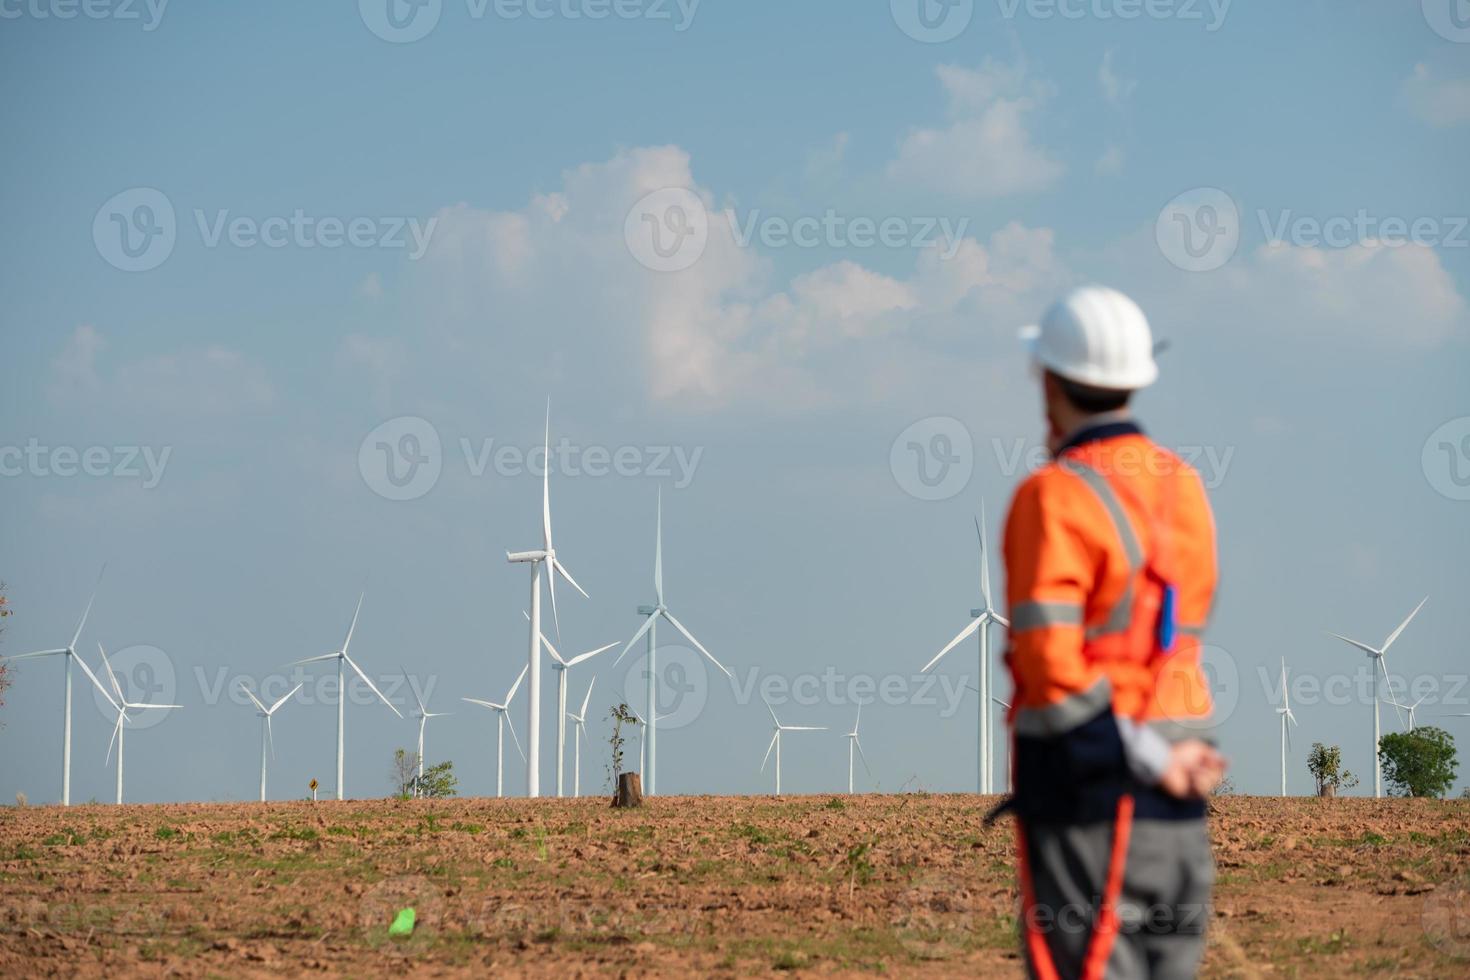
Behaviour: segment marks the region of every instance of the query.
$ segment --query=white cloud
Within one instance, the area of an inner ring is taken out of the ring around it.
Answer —
[[[1416,66],[1412,75],[1402,83],[1401,93],[1411,112],[1422,121],[1437,127],[1448,127],[1470,123],[1470,79],[1437,79],[1427,65],[1421,63]]]
[[[887,171],[890,179],[973,199],[984,199],[1040,190],[1052,184],[1065,169],[1043,149],[1035,146],[1026,119],[1051,94],[1047,86],[1027,79],[1024,64],[1006,65],[987,59],[976,71],[956,66],[941,66],[936,70],[948,100],[949,126],[942,128],[919,128],[906,135]]]
[[[1122,149],[1115,144],[1110,144],[1095,163],[1095,170],[1099,175],[1108,176],[1116,176],[1122,172],[1125,157]]]
[[[1108,49],[1104,54],[1100,65],[1098,78],[1104,97],[1109,104],[1118,107],[1130,99],[1137,87],[1137,81],[1122,78],[1116,72],[1113,66],[1114,49]]]
[[[385,413],[390,410],[392,386],[397,377],[403,354],[399,345],[393,339],[370,337],[353,333],[342,340],[338,353],[338,363],[346,371],[367,382],[371,388],[375,407]]]

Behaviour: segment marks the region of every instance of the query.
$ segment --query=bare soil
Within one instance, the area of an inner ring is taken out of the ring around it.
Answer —
[[[846,797],[654,798],[637,811],[610,810],[605,799],[396,801],[9,808],[0,811],[0,976],[484,975],[493,969],[534,976],[769,975],[1018,976],[1012,827],[982,824],[994,797],[915,795]],[[1212,818],[1219,878],[1204,975],[1213,977],[1386,975],[1441,978],[1470,975],[1470,804],[1465,801],[1227,798],[1216,801]],[[389,939],[386,927],[404,906],[418,913],[412,938]]]

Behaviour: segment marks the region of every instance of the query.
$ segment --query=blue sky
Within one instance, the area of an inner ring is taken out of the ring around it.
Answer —
[[[853,678],[888,679],[894,694],[863,710],[864,743],[881,787],[972,788],[976,707],[912,676],[963,623],[976,594],[972,517],[985,497],[993,536],[1043,425],[1014,331],[1069,285],[1099,279],[1133,293],[1172,346],[1139,412],[1159,439],[1198,455],[1216,501],[1223,583],[1211,641],[1226,669],[1219,731],[1242,791],[1272,792],[1278,780],[1272,679],[1280,656],[1312,684],[1352,677],[1362,661],[1324,629],[1378,642],[1427,594],[1431,600],[1390,654],[1390,668],[1427,695],[1417,720],[1470,709],[1464,653],[1470,414],[1470,235],[1462,162],[1470,156],[1470,45],[1434,2],[1159,4],[1157,17],[1120,18],[1128,2],[959,4],[953,39],[930,44],[904,33],[904,2],[624,3],[630,17],[585,18],[597,0],[564,0],[543,19],[443,0],[431,31],[408,44],[375,35],[382,3],[285,4],[92,7],[108,17],[57,19],[53,0],[0,4],[1,155],[0,310],[0,571],[16,609],[2,643],[12,653],[63,643],[104,560],[110,564],[83,642],[126,651],[135,684],[168,675],[184,708],[128,740],[131,800],[250,798],[254,791],[257,722],[217,682],[281,682],[286,662],[333,649],[364,586],[368,594],[352,653],[377,680],[407,668],[433,696],[429,757],[454,759],[467,793],[492,790],[491,723],[457,698],[502,695],[524,659],[525,572],[502,553],[537,545],[538,475],[493,454],[537,444],[548,394],[554,435],[576,445],[551,468],[557,547],[592,599],[559,594],[564,644],[578,651],[631,635],[650,593],[654,496],[663,487],[669,605],[738,679],[686,673],[698,691],[659,747],[663,791],[758,793],[769,720],[756,692],[767,682],[784,721],[835,729],[786,745],[783,788],[822,793],[843,787]],[[0,731],[0,794],[59,797],[60,666],[17,668]],[[330,783],[334,713],[320,698],[281,709],[271,794],[297,797],[313,774]],[[1303,750],[1315,739],[1342,744],[1348,767],[1368,775],[1368,703],[1298,691],[1292,791],[1309,791]],[[392,749],[415,735],[379,704],[348,704],[348,793],[381,794]],[[413,499],[390,500],[370,433],[414,434],[421,417],[439,440],[437,481]],[[648,269],[641,210],[669,188],[703,218],[702,251]],[[73,798],[110,797],[106,722],[79,687]],[[958,436],[956,476],[933,500],[893,444],[908,429]],[[108,236],[161,198],[174,213],[174,241],[135,272]],[[599,716],[622,690],[632,656],[594,659]],[[250,233],[299,214],[310,231],[269,248]],[[950,692],[974,680],[974,648],[945,660]],[[897,222],[892,244],[863,244],[860,223]],[[356,218],[373,245],[322,247]],[[819,231],[808,248],[781,233],[803,219]],[[102,475],[68,474],[91,447]],[[626,474],[587,475],[622,450]],[[1205,245],[1199,257],[1180,250],[1185,227]]]

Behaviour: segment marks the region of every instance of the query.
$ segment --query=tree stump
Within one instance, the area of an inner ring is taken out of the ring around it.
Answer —
[[[625,772],[618,775],[617,791],[611,805],[616,808],[631,808],[641,806],[643,799],[641,787],[641,774],[634,772]]]

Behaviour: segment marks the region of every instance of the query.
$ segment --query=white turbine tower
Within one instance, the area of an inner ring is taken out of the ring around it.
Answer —
[[[403,715],[379,690],[347,653],[365,595],[361,595],[342,646],[338,651],[297,661],[292,666],[335,660],[337,664],[338,682],[336,776],[336,799],[344,800],[344,733],[346,688],[345,667],[349,666],[368,686],[378,698],[401,719]]]
[[[273,739],[271,728],[271,716],[304,686],[304,682],[298,685],[268,708],[263,703],[242,680],[240,686],[258,710],[258,716],[263,718],[261,752],[260,783],[260,802],[266,802],[267,776],[267,749],[274,758]]]
[[[1013,752],[1008,752],[1008,761],[1007,792],[1014,792],[1015,757]],[[1000,698],[996,697],[992,697],[991,702],[1008,712],[1011,708],[1011,703]]]
[[[558,674],[557,691],[557,716],[559,720],[557,726],[556,783],[558,798],[564,796],[564,754],[567,707],[568,672],[571,667],[590,659],[616,645],[614,642],[567,659],[562,657],[556,648],[543,633],[540,641],[545,645],[553,660],[552,667]],[[529,615],[522,612],[529,620]]]
[[[1407,730],[1412,733],[1416,729],[1415,718],[1415,712],[1417,708],[1429,695],[1422,696],[1411,705],[1405,705],[1401,704],[1395,700],[1390,701],[1396,708],[1404,710],[1408,712]]]
[[[579,713],[573,714],[567,713],[568,717],[575,722],[574,741],[574,787],[573,794],[574,798],[580,797],[580,746],[586,735],[585,728],[585,717],[596,678],[594,676],[590,682]]]
[[[854,794],[854,750],[861,759],[867,772],[872,776],[872,771],[864,753],[861,748],[858,731],[860,721],[862,704],[859,703],[853,730],[845,735],[848,742],[848,794]]]
[[[1428,600],[1426,596],[1401,624],[1388,636],[1381,647],[1376,648],[1339,634],[1328,632],[1333,636],[1346,642],[1367,654],[1370,659],[1370,673],[1375,663],[1387,681],[1386,652]],[[1372,703],[1373,713],[1373,740],[1372,751],[1374,778],[1374,798],[1381,798],[1381,764],[1378,753],[1380,734],[1380,692],[1375,672]],[[1389,686],[1389,700],[1394,704],[1391,680]]]
[[[540,601],[542,565],[545,564],[556,632],[560,638],[555,596],[555,580],[558,573],[574,588],[586,598],[587,594],[576,582],[557,558],[553,545],[549,500],[549,404],[548,398],[543,461],[543,547],[537,550],[512,553],[507,551],[507,560],[512,563],[530,563],[531,569],[530,635],[528,658],[529,684],[527,774],[527,789],[529,798],[539,797],[540,715]]]
[[[793,731],[824,731],[828,729],[824,726],[801,726],[783,725],[779,720],[770,704],[766,701],[766,705],[771,715],[775,727],[772,739],[759,771],[763,772],[773,749],[775,753],[775,795],[781,795],[781,738],[784,732]]]
[[[1281,664],[1281,685],[1283,700],[1283,706],[1274,710],[1280,716],[1281,732],[1281,796],[1285,797],[1287,793],[1287,756],[1290,745],[1289,726],[1299,724],[1290,708],[1289,701],[1288,674],[1282,657]]]
[[[496,797],[503,797],[503,738],[505,726],[509,726],[511,734],[518,751],[525,761],[525,752],[521,747],[508,712],[509,706],[527,674],[528,668],[524,667],[507,693],[503,701],[499,703],[473,698],[462,698],[461,700],[488,708],[496,712],[497,726],[496,759]]]
[[[636,611],[646,619],[614,661],[614,668],[643,635],[647,634],[647,702],[648,718],[644,724],[647,747],[647,769],[642,774],[644,795],[655,795],[658,694],[656,660],[656,622],[661,616],[681,634],[718,669],[728,677],[734,677],[689,631],[669,610],[665,603],[663,589],[661,531],[661,487],[657,498],[654,576],[655,606],[640,605]]]
[[[445,712],[429,712],[412,678],[405,668],[403,672],[413,694],[417,707],[417,716],[419,723],[417,749],[417,779],[415,785],[414,794],[415,798],[420,794],[425,765],[425,755],[424,740],[426,723],[429,718],[445,716],[453,713]]]
[[[77,664],[105,696],[111,697],[77,652],[76,647],[93,604],[105,568],[104,564],[73,637],[66,648],[40,651],[0,658],[8,663],[51,656],[63,656],[65,664],[65,678],[63,710],[62,781],[62,806],[68,806],[70,802],[70,777],[72,710],[72,661]]]
[[[108,695],[109,701],[118,713],[117,721],[108,747],[107,760],[110,760],[112,745],[115,740],[118,753],[116,772],[116,803],[120,805],[123,801],[123,752],[124,748],[123,731],[128,709],[140,710],[149,709],[170,709],[183,707],[176,704],[163,704],[133,703],[128,701],[112,669],[100,642],[97,647],[116,699]]]
[[[1009,629],[1010,622],[994,610],[991,596],[986,535],[984,527],[985,509],[982,499],[980,519],[975,520],[980,550],[980,588],[983,606],[971,610],[972,621],[944,647],[920,672],[928,672],[948,653],[973,633],[978,631],[980,654],[979,688],[978,791],[982,793],[993,793],[993,767],[991,755],[992,727],[990,710],[991,670],[989,627],[993,622]]]

